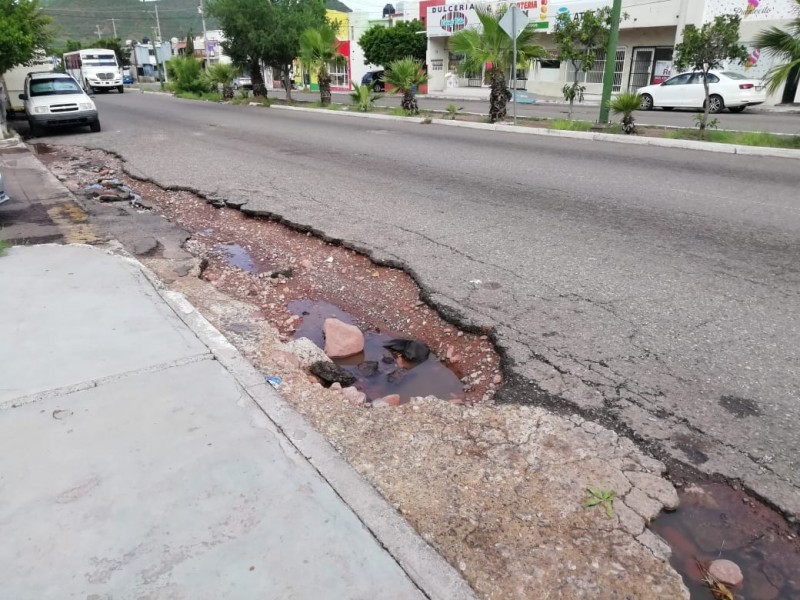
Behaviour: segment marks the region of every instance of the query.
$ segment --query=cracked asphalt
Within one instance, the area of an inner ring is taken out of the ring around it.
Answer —
[[[442,311],[453,311],[470,324],[495,327],[496,340],[509,359],[511,384],[502,398],[568,407],[627,431],[656,453],[709,472],[744,481],[746,486],[793,517],[800,515],[800,362],[800,193],[800,161],[539,137],[322,114],[185,101],[158,95],[97,96],[103,134],[57,134],[43,141],[106,149],[124,157],[132,175],[245,202],[244,211],[274,215],[370,253],[375,259],[406,266]]]

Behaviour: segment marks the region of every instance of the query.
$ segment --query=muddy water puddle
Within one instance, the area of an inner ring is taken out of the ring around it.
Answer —
[[[363,330],[365,341],[365,351],[358,355],[334,361],[355,376],[357,380],[355,386],[372,400],[392,394],[398,394],[403,402],[408,402],[412,397],[433,395],[442,399],[454,401],[462,400],[466,397],[461,382],[455,373],[449,369],[431,353],[425,361],[415,365],[403,360],[384,347],[388,341],[405,336],[388,331]],[[300,317],[294,337],[306,337],[322,348],[324,344],[323,325],[326,318],[334,317],[348,324],[359,325],[354,317],[333,304],[324,301],[296,300],[288,304],[289,311]]]
[[[213,251],[229,264],[242,270],[254,274],[259,273],[260,269],[258,264],[247,250],[239,244],[232,243],[224,244],[220,243],[215,245]]]
[[[680,507],[675,512],[663,513],[650,527],[671,545],[672,553],[671,564],[683,577],[693,600],[714,600],[714,596],[704,581],[696,560],[707,567],[715,559],[728,559],[740,567],[744,578],[741,584],[730,589],[737,600],[800,600],[800,544],[795,534],[786,524],[781,516],[743,493],[723,484],[690,485],[680,491]]]

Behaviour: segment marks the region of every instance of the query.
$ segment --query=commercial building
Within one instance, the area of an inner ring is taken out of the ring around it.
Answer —
[[[623,0],[623,12],[628,16],[621,24],[618,49],[614,61],[613,92],[634,91],[640,87],[661,82],[674,72],[673,58],[675,45],[680,42],[683,29],[687,24],[701,25],[721,14],[739,14],[742,18],[741,41],[748,49],[748,61],[743,65],[729,65],[730,69],[745,73],[754,78],[762,78],[774,62],[752,43],[759,31],[771,26],[785,27],[796,14],[797,3],[793,0]],[[449,88],[489,86],[485,68],[479,73],[463,74],[460,69],[463,57],[449,50],[448,41],[454,33],[479,24],[474,7],[484,3],[466,1],[424,0],[420,3],[419,17],[425,22],[428,40],[427,61],[430,76],[429,91],[444,91]],[[541,32],[540,42],[550,53],[551,59],[537,61],[527,71],[518,73],[518,87],[540,95],[559,96],[565,83],[571,81],[574,73],[572,65],[559,61],[552,33],[557,14],[566,12],[571,15],[611,5],[611,0],[521,0],[514,2],[491,2],[486,5],[496,10],[515,4],[526,13],[534,27]],[[606,60],[604,53],[600,53],[592,69],[579,75],[588,95],[601,94]],[[779,91],[768,100],[769,104],[797,101],[797,88]]]

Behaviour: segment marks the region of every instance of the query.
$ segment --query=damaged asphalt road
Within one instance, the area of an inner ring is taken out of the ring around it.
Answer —
[[[545,138],[250,107],[230,107],[150,95],[97,97],[104,120],[103,134],[56,135],[51,142],[103,148],[124,157],[133,175],[239,202],[247,212],[274,214],[369,252],[378,260],[405,265],[443,311],[453,311],[475,326],[493,326],[513,372],[505,400],[568,404],[636,435],[654,449],[700,470],[737,479],[791,515],[800,515],[800,403],[798,303],[800,243],[800,175],[795,161]]]

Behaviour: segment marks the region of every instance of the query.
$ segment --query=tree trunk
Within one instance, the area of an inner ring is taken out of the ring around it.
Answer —
[[[401,103],[403,110],[410,114],[416,115],[419,114],[418,104],[415,96],[412,90],[405,90],[403,96]]]
[[[507,87],[505,77],[501,69],[492,66],[491,74],[490,111],[490,122],[494,123],[505,118],[507,113],[507,102],[511,99],[511,94]]]
[[[290,69],[291,65],[283,65],[280,71],[281,73],[281,77],[285,91],[285,95],[287,102],[292,103],[292,98],[291,94],[292,88],[291,74]]]
[[[259,60],[251,60],[250,63],[251,79],[253,86],[253,97],[267,97],[267,90],[264,82],[263,75]]]
[[[232,86],[228,84],[223,84],[222,89],[222,96],[224,100],[230,100],[234,98],[234,91]]]
[[[708,80],[706,71],[703,74],[703,81],[705,98],[705,102],[703,114],[699,124],[700,136],[702,138],[704,137],[710,111],[710,92]]]
[[[331,102],[331,78],[326,68],[324,67],[319,70],[318,77],[318,82],[320,94],[320,101],[322,106],[328,106]]]
[[[800,64],[790,70],[786,81],[782,97],[782,103],[788,103],[786,104],[794,103],[800,81]]]

